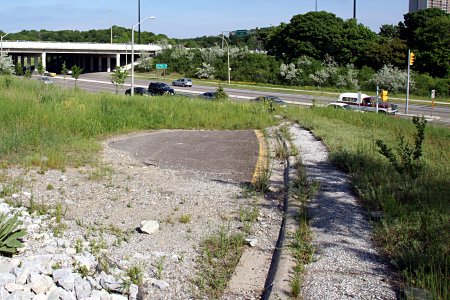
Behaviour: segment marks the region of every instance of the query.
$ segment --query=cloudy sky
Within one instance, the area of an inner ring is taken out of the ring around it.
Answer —
[[[347,19],[353,16],[353,0],[299,0],[295,1],[279,0],[228,0],[224,1],[208,0],[172,0],[168,1],[140,0],[141,8],[141,19],[147,16],[156,16],[156,20],[147,20],[142,23],[141,30],[166,35],[173,38],[185,38],[219,34],[223,31],[267,27],[289,21],[294,15],[314,11],[317,2],[318,9],[333,13],[342,18]],[[138,0],[18,0],[14,1],[0,0],[0,30],[7,32],[15,30],[34,29],[62,30],[64,29],[79,30],[100,29],[109,28],[111,24],[130,28],[137,23]],[[367,26],[377,33],[381,24],[396,24],[403,19],[403,14],[408,12],[408,0],[357,0],[357,21]]]

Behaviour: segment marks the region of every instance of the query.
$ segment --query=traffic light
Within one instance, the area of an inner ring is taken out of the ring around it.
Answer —
[[[381,98],[383,102],[386,102],[388,99],[388,91],[386,90],[382,90],[381,93]]]
[[[412,51],[410,54],[410,58],[409,59],[410,65],[413,65],[415,59],[415,55]]]

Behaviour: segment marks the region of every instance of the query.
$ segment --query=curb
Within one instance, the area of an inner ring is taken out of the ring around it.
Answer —
[[[251,183],[254,185],[260,177],[267,165],[267,146],[265,138],[263,133],[259,130],[254,130],[254,132],[258,140],[259,144],[259,152],[257,161],[254,172],[252,178]]]

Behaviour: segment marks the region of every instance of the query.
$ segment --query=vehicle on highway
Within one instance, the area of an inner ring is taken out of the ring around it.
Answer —
[[[134,90],[134,95],[149,96],[153,96],[153,93],[146,89],[147,88],[139,87],[135,87]],[[131,95],[131,88],[125,91],[125,95]]]
[[[151,92],[156,95],[164,95],[168,94],[173,95],[175,94],[175,90],[169,86],[165,83],[159,82],[150,82],[148,89]]]
[[[341,102],[333,102],[328,104],[324,107],[329,108],[333,108],[341,110],[352,110],[351,105]]]
[[[259,96],[254,99],[253,100],[253,101],[258,102],[262,102],[276,104],[285,105],[286,103],[285,101],[276,96],[269,95],[265,95],[263,96]]]
[[[53,84],[53,82],[49,77],[41,76],[38,80],[43,83],[46,84]]]
[[[206,100],[214,100],[216,97],[216,92],[206,92],[201,94],[197,97],[205,99]]]
[[[56,73],[52,72],[50,72],[46,70],[47,71],[44,71],[43,75],[46,76],[52,77],[56,77]]]
[[[345,103],[351,105],[353,109],[358,109],[367,112],[376,112],[377,108],[377,104],[376,97],[370,96],[365,94],[351,93],[344,93],[339,96],[338,102]],[[378,99],[378,112],[386,114],[395,114],[398,112],[397,105],[388,102],[384,102]]]
[[[188,87],[192,87],[192,80],[188,78],[182,78],[177,80],[176,80],[172,82],[172,85],[175,86]]]

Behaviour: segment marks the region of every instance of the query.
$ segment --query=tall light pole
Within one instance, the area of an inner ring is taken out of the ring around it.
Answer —
[[[353,19],[357,20],[356,19],[356,0],[354,0],[353,15]]]
[[[318,9],[317,0],[315,2],[315,10],[317,13]]]
[[[232,84],[230,82],[231,73],[230,62],[230,50],[228,42],[225,39],[223,35],[222,36],[222,41],[225,41],[225,42],[227,46],[227,59],[228,75],[228,85]]]
[[[138,44],[142,43],[141,42],[141,32],[140,25],[141,21],[140,16],[140,0],[138,0]]]
[[[18,31],[19,30],[15,30],[10,32],[9,32],[4,35],[0,37],[0,57],[4,56],[3,55],[3,49],[2,45],[3,41],[3,38],[12,33],[14,33]]]
[[[112,8],[110,8],[110,22],[111,28],[110,33],[111,37],[110,42],[112,45],[113,41],[113,32],[112,17]]]
[[[152,16],[150,17],[146,17],[141,21],[136,24],[132,27],[132,42],[131,49],[132,53],[131,62],[131,96],[134,96],[134,30],[136,26],[140,25],[140,23],[147,19],[154,19],[157,17]]]

